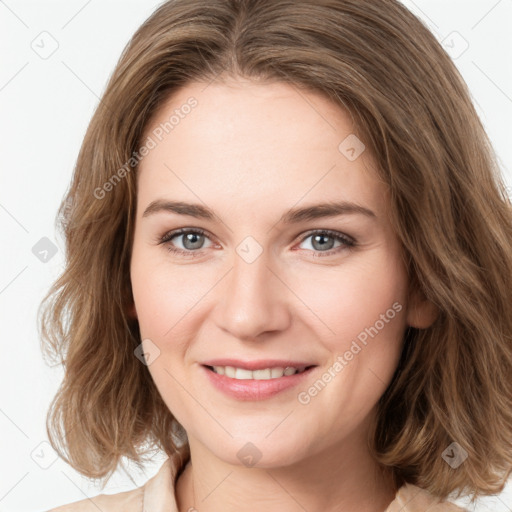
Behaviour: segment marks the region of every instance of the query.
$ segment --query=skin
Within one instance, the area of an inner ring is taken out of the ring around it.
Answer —
[[[138,317],[142,340],[148,340],[161,352],[148,369],[168,408],[187,431],[192,459],[177,481],[177,499],[180,512],[195,507],[199,512],[337,510],[367,512],[384,511],[397,491],[368,454],[366,436],[377,402],[389,384],[398,363],[406,325],[425,329],[435,318],[430,304],[417,298],[406,302],[408,282],[399,244],[387,217],[389,196],[384,184],[377,178],[368,149],[352,162],[337,147],[353,130],[349,115],[321,95],[280,83],[257,83],[239,79],[188,84],[165,103],[146,129],[146,136],[193,95],[199,103],[142,161],[139,168],[136,219],[131,266],[134,307],[132,313]],[[305,383],[262,401],[241,401],[228,397],[210,385],[199,363],[220,356],[245,360],[290,358],[319,365]],[[308,404],[300,404],[296,396],[322,376],[365,328],[371,326],[397,301],[403,308]],[[354,202],[375,212],[375,219],[357,213],[284,225],[278,220],[289,208],[342,199]],[[165,211],[143,216],[147,206],[158,198],[204,204],[216,212],[215,220],[198,219]],[[358,244],[352,249],[328,236],[325,250],[306,231],[330,229],[354,238]],[[251,264],[237,254],[237,246],[250,235],[263,251]],[[203,228],[208,235],[190,242],[182,235],[160,244],[161,236],[180,228]],[[243,466],[236,453],[249,441],[261,452],[261,460],[253,467]],[[169,246],[201,254],[194,258],[169,252]],[[321,256],[326,249],[337,254]]]

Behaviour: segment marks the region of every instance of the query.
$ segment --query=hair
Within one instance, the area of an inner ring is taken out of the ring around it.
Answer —
[[[124,49],[86,132],[69,189],[59,209],[58,226],[66,241],[66,268],[41,303],[40,326],[43,353],[65,366],[64,379],[48,411],[46,427],[51,445],[68,464],[87,477],[108,480],[123,456],[139,463],[153,446],[170,456],[178,450],[181,427],[161,398],[147,368],[133,353],[141,342],[138,322],[127,313],[133,301],[129,269],[133,236],[137,167],[132,161],[155,114],[175,92],[190,83],[237,77],[266,83],[280,82],[323,95],[350,114],[355,131],[375,159],[379,176],[390,192],[390,220],[401,244],[409,278],[409,293],[418,292],[439,310],[430,328],[406,328],[401,357],[392,380],[380,400],[367,443],[374,459],[391,475],[397,488],[408,481],[444,499],[452,493],[482,495],[501,493],[512,470],[512,206],[492,146],[472,103],[467,86],[447,54],[427,27],[397,0],[211,0],[176,0],[163,3],[139,28]],[[456,470],[443,460],[442,453],[454,441],[469,454]]]

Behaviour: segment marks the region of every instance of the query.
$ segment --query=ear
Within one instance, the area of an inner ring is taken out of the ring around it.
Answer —
[[[415,291],[412,295],[409,301],[407,309],[407,325],[414,328],[421,329],[425,329],[431,326],[439,315],[439,310],[432,302],[427,299],[421,291]]]

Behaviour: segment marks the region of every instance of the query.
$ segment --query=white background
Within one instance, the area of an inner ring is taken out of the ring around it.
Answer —
[[[0,0],[0,41],[2,60],[0,68],[0,138],[2,144],[0,203],[0,224],[2,231],[0,302],[2,337],[0,416],[0,511],[43,511],[55,506],[106,493],[120,492],[141,485],[157,471],[166,456],[159,456],[143,475],[132,470],[132,478],[122,471],[118,471],[103,490],[77,473],[56,456],[46,441],[45,414],[63,376],[61,367],[50,368],[44,364],[40,351],[36,322],[38,304],[63,267],[63,242],[55,232],[54,225],[57,209],[68,185],[79,149],[89,121],[122,50],[133,33],[161,2],[154,1],[103,1],[93,0],[43,1]],[[445,40],[452,46],[449,51],[468,84],[479,113],[499,155],[508,185],[512,185],[512,143],[510,123],[512,119],[512,0],[416,0],[403,2],[427,24],[440,41]],[[472,511],[512,512],[512,482],[500,496],[483,499]],[[32,248],[44,236],[58,246],[57,254],[44,264],[33,254]],[[58,44],[56,51],[44,60],[32,49],[43,36],[46,49]]]

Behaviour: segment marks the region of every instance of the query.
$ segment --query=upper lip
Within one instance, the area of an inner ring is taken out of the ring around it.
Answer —
[[[301,368],[306,368],[310,366],[317,366],[307,362],[292,360],[277,360],[273,359],[245,361],[234,359],[214,359],[203,362],[202,364],[206,366],[230,366],[250,370],[255,370],[280,367],[284,368],[288,367]]]

